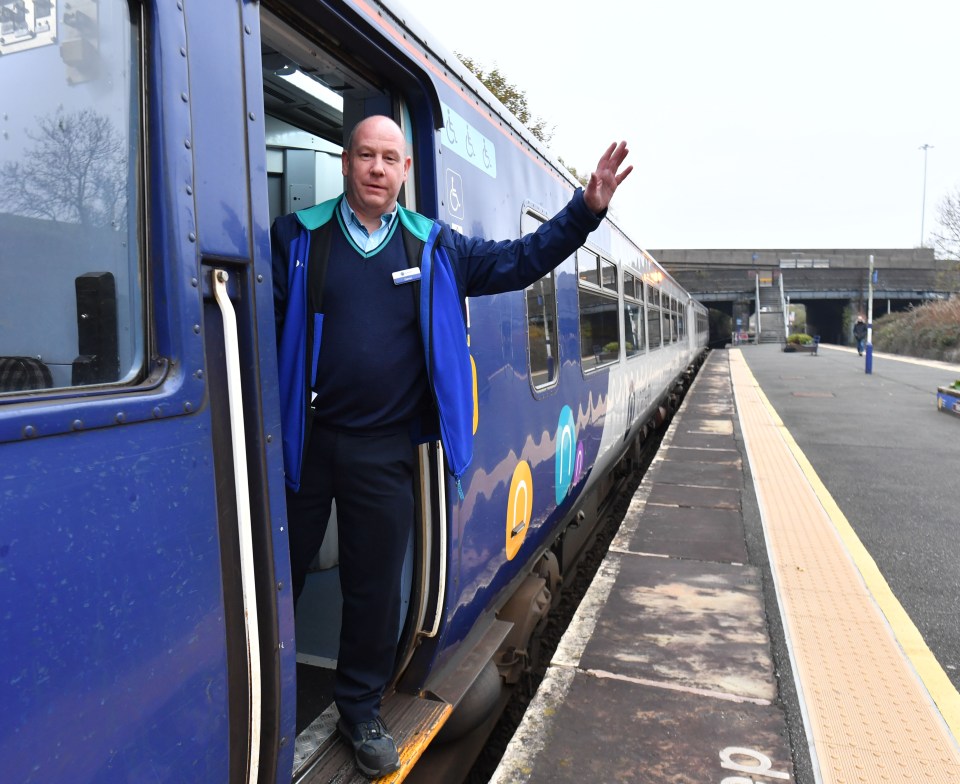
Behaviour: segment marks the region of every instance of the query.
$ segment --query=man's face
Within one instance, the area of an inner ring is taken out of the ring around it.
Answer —
[[[363,122],[355,131],[352,149],[342,153],[342,172],[346,179],[346,190],[349,204],[362,220],[378,220],[381,215],[392,210],[396,202],[401,186],[405,182],[412,160],[404,155],[405,141],[398,127],[386,118],[374,118]]]

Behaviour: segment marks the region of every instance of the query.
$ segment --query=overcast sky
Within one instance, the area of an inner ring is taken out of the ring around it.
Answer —
[[[936,226],[936,205],[947,192],[960,187],[960,0],[810,0],[787,2],[772,0],[591,0],[585,3],[488,0],[461,3],[450,0],[402,0],[403,5],[448,48],[470,56],[488,68],[495,65],[526,93],[531,112],[556,126],[550,149],[581,172],[590,172],[609,141],[627,139],[635,169],[612,204],[618,220],[645,248],[906,248],[918,246]],[[923,206],[924,144],[929,144],[925,211]]]

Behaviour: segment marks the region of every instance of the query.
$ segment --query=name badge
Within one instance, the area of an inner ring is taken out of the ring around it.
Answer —
[[[400,285],[418,280],[421,278],[421,271],[419,267],[415,267],[397,271],[392,273],[393,281],[395,285]]]

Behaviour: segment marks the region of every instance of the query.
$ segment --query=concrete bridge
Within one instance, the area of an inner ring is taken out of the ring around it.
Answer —
[[[937,260],[931,248],[906,249],[708,250],[650,249],[650,253],[698,300],[730,317],[730,321],[714,318],[711,323],[711,342],[729,342],[731,331],[741,330],[760,342],[781,342],[788,332],[788,305],[806,305],[806,324],[802,331],[820,335],[823,342],[846,344],[852,343],[852,326],[858,314],[867,315],[869,257],[874,256],[873,317],[933,300],[946,298],[960,292],[960,262]]]

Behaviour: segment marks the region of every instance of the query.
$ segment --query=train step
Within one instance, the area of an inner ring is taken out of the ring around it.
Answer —
[[[453,707],[444,701],[396,693],[384,698],[382,709],[383,719],[397,743],[401,764],[399,771],[377,780],[386,784],[397,784],[404,780],[451,713]],[[327,784],[332,781],[341,784],[366,784],[370,780],[356,769],[352,747],[334,729],[337,719],[336,708],[332,706],[317,720],[319,732],[326,731],[327,737],[315,754],[316,758],[300,780],[300,784]]]

